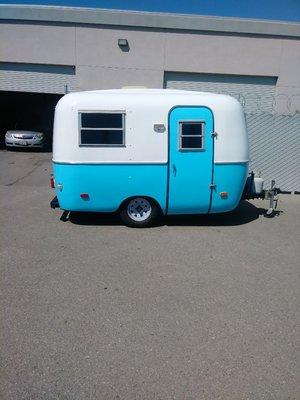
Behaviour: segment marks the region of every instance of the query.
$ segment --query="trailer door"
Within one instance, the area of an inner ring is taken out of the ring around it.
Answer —
[[[205,107],[183,106],[179,106],[170,111],[169,122],[169,167],[168,214],[181,214],[208,213],[210,208],[212,186],[213,178],[213,115],[210,109]]]

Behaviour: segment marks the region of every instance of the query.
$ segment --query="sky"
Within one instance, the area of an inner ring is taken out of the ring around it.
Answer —
[[[11,4],[27,4],[50,5],[100,8],[157,12],[183,13],[205,15],[246,18],[265,19],[289,21],[300,21],[300,0],[4,0],[0,0],[0,3]]]

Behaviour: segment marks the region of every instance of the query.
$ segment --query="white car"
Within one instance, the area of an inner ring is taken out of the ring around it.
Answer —
[[[45,137],[44,133],[40,132],[25,130],[8,130],[6,134],[5,135],[5,141],[6,147],[10,148],[23,147],[37,147],[41,148],[44,147],[45,141]]]

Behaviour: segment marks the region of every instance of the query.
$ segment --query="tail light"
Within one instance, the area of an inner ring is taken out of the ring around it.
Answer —
[[[50,186],[53,190],[55,187],[55,183],[53,175],[50,177]]]

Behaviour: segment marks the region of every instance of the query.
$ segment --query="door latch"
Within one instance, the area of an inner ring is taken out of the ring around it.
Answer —
[[[217,138],[218,134],[217,132],[212,132],[211,136],[214,138]]]
[[[209,185],[210,189],[215,189],[216,188],[216,184],[211,184]]]

